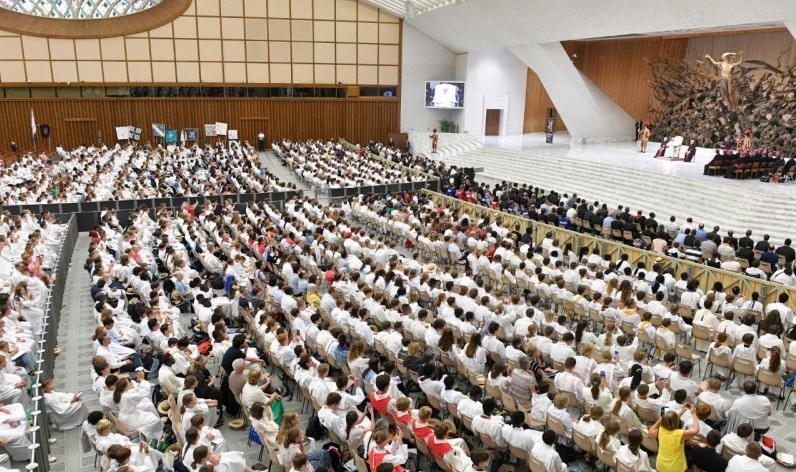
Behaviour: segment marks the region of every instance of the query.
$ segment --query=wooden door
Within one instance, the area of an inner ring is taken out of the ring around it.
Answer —
[[[500,134],[500,128],[501,110],[497,109],[487,109],[486,112],[485,128],[484,133],[487,136],[496,136]]]

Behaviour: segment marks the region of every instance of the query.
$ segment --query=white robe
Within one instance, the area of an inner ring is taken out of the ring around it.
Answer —
[[[7,453],[16,461],[29,461],[30,457],[30,452],[27,448],[31,443],[27,436],[28,426],[24,408],[19,402],[4,406],[10,413],[6,413],[0,412],[0,439],[8,440],[8,444],[5,448]],[[12,420],[18,422],[17,426],[13,427],[5,421]]]
[[[62,392],[52,392],[43,394],[46,409],[51,423],[55,425],[57,430],[61,431],[73,429],[81,425],[86,419],[88,415],[87,409],[82,401],[72,403],[71,401],[75,395]]]
[[[133,389],[123,393],[121,397],[119,419],[126,425],[132,429],[136,429],[149,441],[160,438],[162,434],[163,428],[159,415],[151,400],[148,396],[148,391],[144,391],[137,389]]]

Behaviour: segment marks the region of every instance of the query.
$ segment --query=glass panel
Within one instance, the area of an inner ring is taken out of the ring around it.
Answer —
[[[31,87],[31,94],[32,98],[53,98],[56,96],[54,88],[50,87]]]
[[[30,89],[27,87],[12,87],[10,88],[6,88],[6,98],[30,98]]]
[[[82,97],[87,98],[105,97],[105,87],[82,87],[81,90]]]
[[[57,98],[80,98],[80,88],[76,87],[63,87],[61,88],[56,88]]]
[[[4,0],[0,3],[0,7],[17,12],[31,15],[63,19],[78,19],[83,20],[109,18],[134,14],[153,7],[164,0],[30,0]]]

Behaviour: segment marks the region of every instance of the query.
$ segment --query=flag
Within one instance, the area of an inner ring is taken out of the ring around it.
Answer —
[[[37,127],[34,112],[32,108],[31,109],[31,127],[32,137],[34,144],[37,142]]]

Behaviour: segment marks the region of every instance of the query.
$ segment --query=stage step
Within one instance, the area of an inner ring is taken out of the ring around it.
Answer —
[[[484,147],[484,145],[480,138],[475,138],[471,141],[460,142],[438,148],[438,152],[432,156],[431,153],[422,153],[419,155],[438,159],[452,159],[461,154],[468,152],[476,151]]]
[[[781,244],[786,237],[796,236],[796,229],[792,217],[792,199],[739,189],[729,180],[715,177],[715,182],[667,175],[573,159],[537,154],[528,151],[504,149],[488,146],[479,149],[441,158],[446,164],[469,167],[484,167],[484,172],[478,175],[498,180],[524,183],[564,193],[574,193],[592,202],[597,200],[613,208],[619,205],[630,205],[632,213],[641,208],[644,212],[655,211],[657,222],[667,222],[671,215],[676,216],[679,223],[685,223],[686,217],[692,217],[696,223],[704,223],[707,230],[718,224],[723,234],[729,229],[733,229],[737,238],[747,229],[752,229],[755,241],[767,233],[775,244]]]

